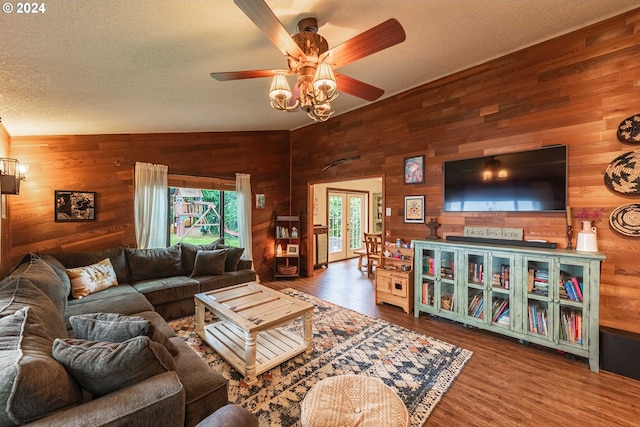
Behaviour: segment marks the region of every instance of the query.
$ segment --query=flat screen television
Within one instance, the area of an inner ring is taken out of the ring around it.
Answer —
[[[478,212],[501,211],[534,212],[553,212],[566,211],[567,201],[567,146],[554,146],[540,149],[484,157],[450,161],[444,162],[444,212]]]

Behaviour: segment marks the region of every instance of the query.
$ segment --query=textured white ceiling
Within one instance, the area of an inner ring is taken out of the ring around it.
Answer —
[[[36,14],[17,14],[17,2],[7,1],[15,6],[13,12],[0,14],[0,119],[12,136],[70,134],[165,132],[263,130],[289,130],[312,124],[303,112],[286,113],[273,110],[269,105],[267,94],[270,83],[268,78],[223,82],[212,80],[209,72],[280,68],[286,68],[286,62],[280,53],[231,0],[61,0],[43,2],[47,11]],[[407,37],[405,42],[340,68],[340,72],[386,90],[383,98],[632,9],[640,6],[639,0],[267,0],[267,4],[292,35],[301,16],[314,16],[318,18],[319,32],[334,46],[392,17],[403,24]],[[342,93],[333,104],[337,115],[367,105],[367,101]]]

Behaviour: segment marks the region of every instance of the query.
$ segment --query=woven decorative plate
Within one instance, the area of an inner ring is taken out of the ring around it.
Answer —
[[[604,177],[604,184],[611,190],[618,193],[636,195],[640,194],[640,151],[632,151],[624,154],[613,160],[607,168]]]
[[[610,226],[616,231],[624,235],[633,237],[640,236],[640,204],[628,204],[620,206],[613,211],[610,216]]]
[[[640,144],[640,114],[637,114],[626,119],[621,122],[618,128],[617,133],[617,137],[620,142],[630,144]]]

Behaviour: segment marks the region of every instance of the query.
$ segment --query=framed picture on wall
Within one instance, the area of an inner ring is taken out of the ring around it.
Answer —
[[[405,196],[404,201],[404,223],[424,223],[425,219],[424,204],[425,199],[424,196]]]
[[[297,244],[287,244],[286,251],[286,255],[298,255],[299,249],[299,245]]]
[[[265,207],[265,195],[263,194],[256,194],[256,209],[264,209]]]
[[[69,191],[59,190],[55,190],[54,207],[54,218],[55,222],[64,222],[93,221],[96,219],[96,192]]]
[[[415,184],[424,183],[424,155],[420,156],[416,156],[407,158],[404,159],[404,184]]]

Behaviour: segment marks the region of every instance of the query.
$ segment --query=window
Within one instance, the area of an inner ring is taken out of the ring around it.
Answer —
[[[238,229],[235,181],[205,178],[178,176],[169,176],[169,244],[175,244],[181,242],[196,244],[206,244],[223,236],[227,245],[238,246]]]

